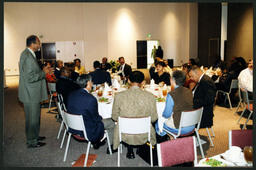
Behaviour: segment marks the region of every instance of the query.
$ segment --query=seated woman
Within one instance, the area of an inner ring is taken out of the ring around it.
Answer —
[[[86,74],[86,71],[84,67],[85,66],[81,66],[81,60],[78,58],[74,60],[75,68],[75,72],[79,73],[79,75]]]
[[[195,87],[196,83],[191,79],[189,77],[188,73],[190,70],[192,65],[191,65],[187,63],[186,63],[182,65],[182,70],[185,72],[186,76],[186,80],[183,86],[189,88],[191,90]]]
[[[164,62],[160,61],[161,62],[157,62],[156,65],[155,63],[157,72],[153,73],[151,77],[151,79],[153,79],[157,85],[158,84],[164,85],[162,84],[170,85],[170,74],[166,72],[164,72],[164,70],[165,66],[166,66]]]
[[[192,91],[187,88],[183,87],[184,83],[185,83],[186,77],[185,73],[182,71],[176,70],[175,72],[174,70],[171,80],[171,84],[174,88],[174,90],[168,93],[166,101],[166,105],[164,111],[162,115],[165,119],[167,119],[163,124],[163,128],[173,133],[178,133],[178,132],[181,116],[182,111],[188,111],[193,110],[193,100]],[[185,127],[181,129],[181,134],[186,134],[193,131],[195,127],[194,124],[193,126]],[[159,119],[155,125],[155,128],[158,135],[163,136],[167,134],[165,131],[160,131],[159,124]]]

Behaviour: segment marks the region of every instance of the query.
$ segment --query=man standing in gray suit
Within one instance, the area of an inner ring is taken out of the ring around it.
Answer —
[[[43,146],[47,143],[38,142],[46,138],[39,136],[40,126],[40,114],[41,110],[40,107],[40,102],[48,99],[48,97],[45,78],[45,74],[52,72],[52,69],[48,67],[44,67],[42,71],[37,62],[35,52],[40,49],[40,41],[38,37],[34,35],[30,35],[26,40],[26,44],[27,48],[21,53],[19,64],[19,71],[20,75],[19,84],[18,94],[19,100],[23,103],[24,107],[25,115],[25,127],[27,143],[27,148],[34,148]]]

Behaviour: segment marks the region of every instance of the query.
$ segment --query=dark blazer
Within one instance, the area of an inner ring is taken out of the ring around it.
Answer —
[[[106,71],[112,68],[110,64],[111,63],[107,63],[105,64],[101,63],[101,69]]]
[[[101,84],[107,82],[110,87],[112,84],[111,80],[110,73],[100,69],[96,69],[96,70],[90,73],[90,74],[92,77],[93,84],[97,84],[95,85]]]
[[[59,72],[61,71],[55,68],[54,74],[57,80],[58,78],[59,80],[61,73]]]
[[[70,78],[60,76],[56,83],[56,89],[57,93],[62,94],[65,106],[67,106],[67,101],[68,95],[72,92],[81,88],[79,85],[72,81],[72,79],[68,79]]]
[[[104,133],[104,125],[102,121],[102,117],[99,115],[98,110],[98,105],[97,100],[94,96],[89,93],[84,89],[80,89],[71,93],[68,98],[68,102],[67,109],[68,113],[82,115],[83,117],[84,122],[88,139],[93,143],[97,142],[103,137]],[[73,133],[76,133],[81,135],[81,131],[69,130]]]
[[[166,72],[164,72],[160,77],[157,72],[153,72],[155,73],[152,73],[152,75],[151,79],[154,79],[155,83],[156,84],[160,84],[158,83],[163,82],[167,85],[170,85],[170,74]]]
[[[75,72],[76,71],[72,71],[71,74],[71,79],[74,81],[76,81],[79,76],[79,73]]]
[[[198,85],[195,90],[194,95],[193,102],[193,106],[195,109],[199,108],[203,106],[203,113],[201,121],[200,128],[204,128],[213,126],[213,116],[214,116],[213,112],[213,108],[215,100],[216,93],[216,89],[215,85],[213,81],[209,76],[205,75],[203,75],[203,76],[198,84]]]
[[[131,75],[132,70],[131,66],[127,64],[125,64],[124,69],[124,71],[125,77],[129,77],[130,73]],[[119,66],[118,69],[119,72],[121,66]],[[121,76],[122,78],[122,74],[118,74]]]

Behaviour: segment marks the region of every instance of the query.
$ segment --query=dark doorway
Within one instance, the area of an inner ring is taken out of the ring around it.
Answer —
[[[45,62],[46,61],[55,61],[56,59],[56,48],[55,43],[42,43],[42,53],[41,53],[43,61]]]
[[[138,40],[137,43],[137,67],[138,69],[147,68],[147,41],[143,40]]]

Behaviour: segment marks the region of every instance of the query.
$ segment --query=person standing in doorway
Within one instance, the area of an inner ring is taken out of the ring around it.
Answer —
[[[39,142],[46,138],[42,136],[39,136],[40,126],[40,116],[41,112],[40,107],[40,102],[48,99],[46,84],[45,78],[47,73],[50,73],[54,70],[48,66],[43,67],[43,70],[41,70],[36,59],[35,52],[40,49],[40,41],[38,37],[34,35],[30,35],[26,40],[26,44],[27,48],[21,53],[19,64],[19,71],[20,75],[19,82],[18,94],[19,100],[23,103],[24,107],[25,115],[25,128],[27,144],[27,148],[34,148],[43,146],[47,143]]]

